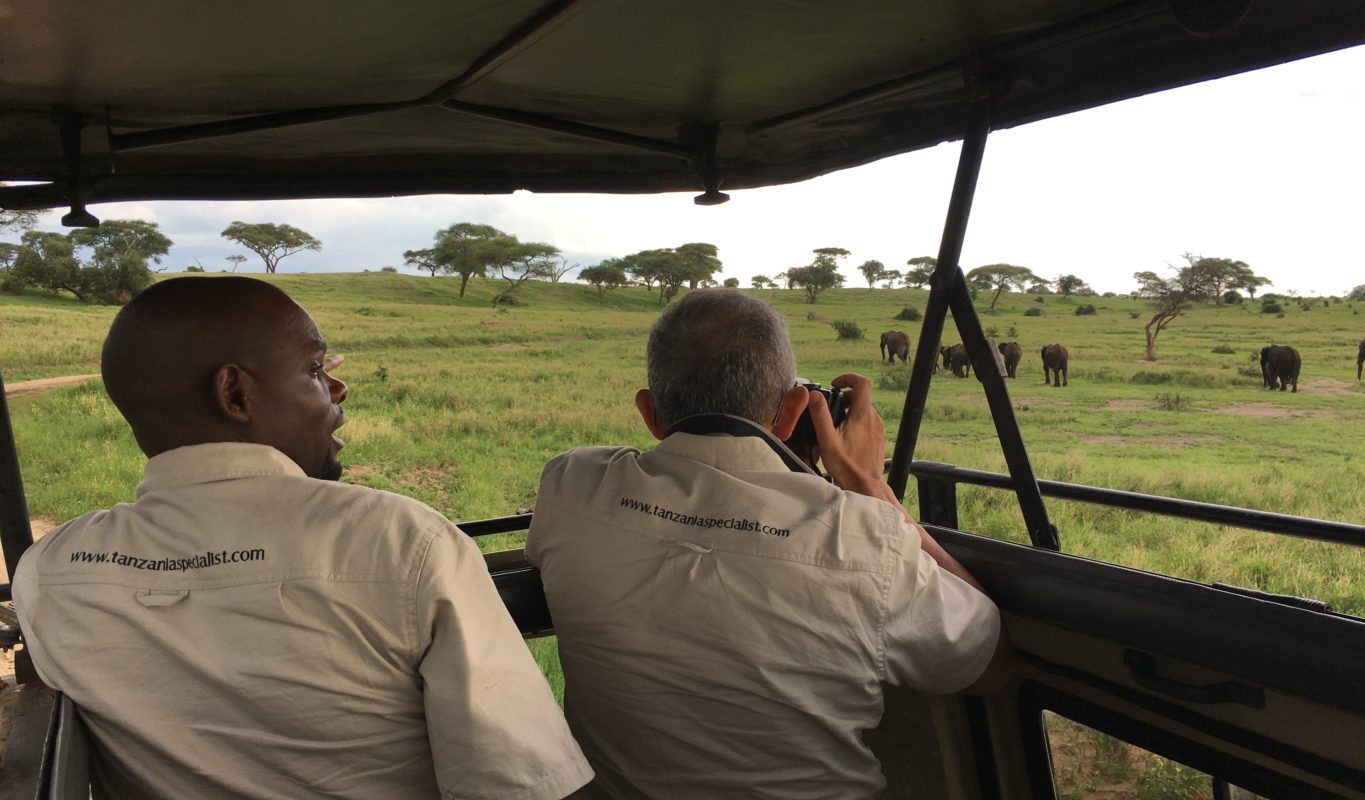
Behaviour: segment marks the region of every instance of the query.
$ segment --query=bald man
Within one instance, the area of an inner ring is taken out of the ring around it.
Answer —
[[[96,744],[96,782],[113,798],[253,797],[562,798],[593,777],[536,665],[502,604],[476,545],[440,514],[408,497],[337,483],[347,387],[330,373],[337,365],[311,318],[284,293],[261,280],[227,277],[172,279],[148,288],[118,313],[105,343],[102,365],[104,384],[149,460],[134,502],[85,515],[54,530],[24,555],[14,581],[14,600],[38,675],[78,703]]]

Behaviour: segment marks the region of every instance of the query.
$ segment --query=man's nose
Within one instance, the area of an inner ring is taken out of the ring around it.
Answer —
[[[329,375],[328,374],[329,385],[331,393],[332,402],[335,404],[341,404],[348,396],[348,388],[347,384]]]

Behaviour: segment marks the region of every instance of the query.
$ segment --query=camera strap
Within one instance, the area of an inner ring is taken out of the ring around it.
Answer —
[[[779,456],[791,471],[806,474],[819,475],[808,466],[788,447],[771,433],[752,421],[738,416],[719,413],[707,413],[690,416],[676,422],[665,431],[665,438],[675,433],[685,433],[697,435],[724,435],[740,437],[753,437],[761,439]]]

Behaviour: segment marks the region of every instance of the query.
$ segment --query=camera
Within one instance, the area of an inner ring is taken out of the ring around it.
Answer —
[[[815,468],[815,451],[817,440],[815,429],[811,420],[809,410],[805,410],[802,414],[788,439],[783,443],[813,469]],[[809,392],[817,392],[823,395],[830,411],[833,424],[836,428],[843,423],[847,410],[848,391],[834,387],[822,388],[820,384],[801,378],[796,378],[796,386],[804,386]]]

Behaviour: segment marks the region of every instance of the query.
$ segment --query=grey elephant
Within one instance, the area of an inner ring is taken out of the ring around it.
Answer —
[[[970,376],[971,364],[965,345],[959,343],[954,345],[940,348],[943,369],[952,371],[953,375],[960,378],[964,378]]]
[[[1060,344],[1050,344],[1042,348],[1041,355],[1044,367],[1045,384],[1050,383],[1057,387],[1069,385],[1067,378],[1069,355],[1066,347]]]
[[[1365,338],[1360,342],[1357,357],[1357,380],[1360,381],[1362,377],[1362,369],[1365,368]]]
[[[1021,359],[1022,355],[1022,350],[1020,346],[1017,342],[1007,342],[998,344],[999,353],[1001,353],[1008,377],[1012,379],[1016,377],[1017,366]]]
[[[893,363],[898,355],[902,363],[907,363],[910,346],[910,339],[906,333],[895,331],[889,331],[881,334],[880,341],[881,356],[889,363]]]
[[[1272,345],[1260,350],[1260,360],[1264,385],[1268,389],[1273,390],[1278,388],[1281,392],[1292,385],[1292,392],[1297,392],[1297,385],[1301,364],[1300,354],[1294,347]]]

